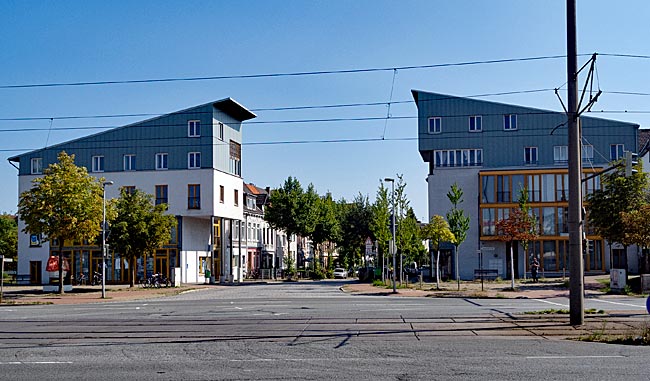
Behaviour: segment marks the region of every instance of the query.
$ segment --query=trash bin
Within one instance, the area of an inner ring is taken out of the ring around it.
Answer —
[[[211,276],[211,272],[210,270],[206,270],[205,273],[205,284],[209,284],[210,282]]]

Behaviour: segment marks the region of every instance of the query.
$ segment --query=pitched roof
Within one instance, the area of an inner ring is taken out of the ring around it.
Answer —
[[[229,97],[219,100],[205,103],[151,118],[144,120],[132,123],[109,130],[67,141],[48,147],[34,150],[8,158],[8,161],[13,162],[20,162],[20,157],[35,152],[66,145],[74,142],[83,140],[95,136],[109,133],[114,130],[126,128],[130,126],[136,125],[148,122],[175,114],[184,112],[205,106],[210,105],[226,113],[236,119],[242,122],[256,117],[256,115],[234,100]]]

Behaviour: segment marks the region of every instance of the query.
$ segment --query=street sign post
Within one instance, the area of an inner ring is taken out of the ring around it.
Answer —
[[[496,248],[492,247],[483,246],[478,250],[479,258],[479,269],[481,277],[481,291],[484,291],[484,280],[483,261],[483,252],[487,252],[486,251],[490,252],[496,250],[494,249]]]
[[[9,258],[6,258],[2,255],[0,255],[0,304],[2,303],[3,297],[4,276],[4,263],[7,262],[13,262],[13,259]]]

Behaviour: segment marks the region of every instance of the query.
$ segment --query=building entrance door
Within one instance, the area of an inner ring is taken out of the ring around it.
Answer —
[[[42,284],[42,262],[40,261],[30,261],[30,284]]]
[[[168,278],[169,278],[169,273],[168,258],[166,253],[166,251],[164,256],[163,256],[156,253],[154,272],[162,275]]]

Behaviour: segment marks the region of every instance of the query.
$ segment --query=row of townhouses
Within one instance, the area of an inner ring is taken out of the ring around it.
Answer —
[[[284,232],[271,229],[263,218],[264,207],[268,203],[269,191],[243,182],[241,167],[242,123],[256,116],[231,98],[204,104],[13,157],[9,161],[18,164],[19,193],[31,188],[33,179],[43,175],[44,168],[57,161],[57,154],[62,151],[75,155],[75,163],[88,169],[90,174],[114,183],[105,187],[107,199],[118,197],[121,188],[136,188],[155,196],[155,204],[168,203],[168,213],[176,216],[178,224],[167,244],[137,261],[137,278],[159,273],[170,276],[175,268],[180,268],[182,283],[238,281],[264,270],[268,277],[283,268],[285,255],[297,259],[296,239],[288,240]],[[23,233],[24,223],[19,220],[18,274],[29,275],[29,282],[34,284],[49,283],[50,274],[45,270],[48,257],[58,254],[58,248],[35,234]],[[87,276],[101,269],[102,258],[101,248],[85,242],[64,242],[64,253],[71,266],[70,274]],[[119,253],[111,251],[106,264],[107,282],[126,283],[130,278],[129,264]]]
[[[158,273],[169,274],[173,268],[181,268],[181,282],[187,283],[208,281],[223,282],[239,281],[248,276],[274,276],[285,267],[284,258],[289,254],[300,267],[314,259],[311,242],[272,230],[262,218],[271,190],[244,183],[241,170],[242,123],[256,116],[234,100],[227,98],[9,158],[19,169],[19,192],[31,188],[31,181],[56,159],[60,150],[75,155],[77,165],[88,167],[90,174],[115,182],[105,190],[107,199],[117,197],[121,187],[134,187],[155,195],[155,203],[167,203],[178,224],[169,243],[138,261],[137,277]],[[510,210],[516,207],[520,190],[527,189],[531,207],[539,222],[540,237],[526,254],[518,244],[513,245],[515,277],[523,277],[528,271],[533,256],[539,258],[544,273],[551,276],[569,274],[567,213],[568,199],[567,142],[566,117],[564,113],[422,91],[412,90],[418,110],[418,148],[423,160],[429,164],[427,180],[429,215],[445,215],[451,206],[446,196],[452,184],[457,183],[464,191],[463,209],[469,214],[472,224],[458,258],[461,279],[473,279],[475,268],[495,269],[502,278],[507,276],[510,244],[499,241],[495,229],[496,221],[507,217]],[[629,151],[639,151],[638,124],[588,117],[581,117],[583,176],[599,172]],[[611,245],[596,234],[586,221],[585,269],[587,273],[601,273],[613,268],[626,268],[638,273],[641,254],[637,248]],[[18,274],[28,274],[31,283],[45,283],[50,280],[44,265],[56,249],[35,234],[21,233],[25,225],[20,221]],[[64,255],[70,260],[73,274],[93,272],[101,263],[100,247],[77,242],[65,242]],[[128,282],[128,264],[118,253],[111,252],[107,266],[108,282]],[[453,249],[451,245],[442,249],[441,266],[443,275],[454,276]],[[583,182],[583,195],[601,187],[596,175]]]

